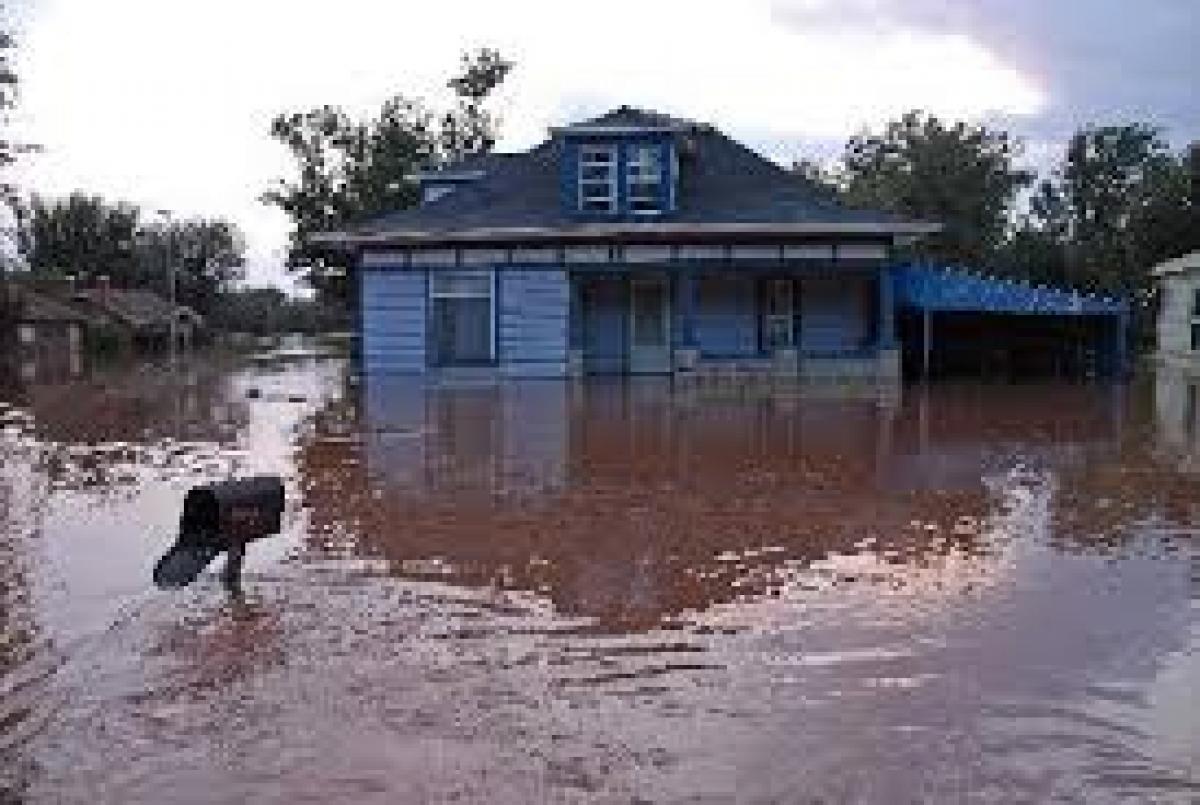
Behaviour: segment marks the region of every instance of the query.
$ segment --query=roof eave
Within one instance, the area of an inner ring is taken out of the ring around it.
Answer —
[[[723,224],[658,223],[590,223],[567,227],[484,227],[456,230],[389,230],[365,233],[333,232],[315,233],[308,239],[311,244],[330,247],[353,248],[380,245],[420,245],[428,243],[446,243],[469,244],[497,242],[521,242],[540,239],[559,241],[578,241],[625,237],[702,236],[871,236],[911,238],[935,234],[942,230],[942,224],[922,222],[808,222],[788,224],[727,223]]]

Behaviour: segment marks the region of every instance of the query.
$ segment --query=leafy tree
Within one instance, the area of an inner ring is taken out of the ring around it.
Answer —
[[[1011,219],[1011,212],[1018,193],[1032,182],[1034,175],[1014,165],[1021,153],[1020,144],[1005,132],[959,122],[950,124],[915,110],[887,124],[882,134],[864,133],[849,139],[843,156],[845,197],[849,203],[894,212],[908,217],[942,223],[945,231],[925,241],[922,248],[938,258],[978,265],[1002,242]]]
[[[489,151],[495,144],[498,119],[485,108],[489,96],[505,79],[513,65],[494,50],[486,49],[462,57],[461,71],[447,83],[457,99],[454,107],[438,114],[419,101],[398,95],[385,102],[377,115],[365,120],[354,120],[338,107],[326,105],[309,111],[280,114],[272,123],[271,136],[289,149],[297,168],[292,180],[280,180],[262,196],[263,202],[280,208],[292,221],[288,264],[291,269],[302,272],[320,295],[344,304],[350,296],[352,280],[345,256],[313,248],[308,240],[316,232],[335,230],[385,212],[410,208],[419,202],[416,184],[408,178],[413,173],[451,163],[470,155]]]
[[[17,190],[11,178],[9,170],[23,154],[37,150],[36,146],[12,140],[10,132],[11,120],[10,116],[17,103],[19,80],[13,64],[13,52],[18,44],[12,32],[6,28],[0,28],[0,202],[7,204],[10,209],[14,208],[18,199]],[[0,26],[5,24],[6,4],[0,2]]]
[[[492,92],[503,83],[514,65],[495,50],[484,48],[473,54],[464,54],[460,61],[460,74],[446,82],[457,98],[456,108],[443,114],[440,134],[441,158],[447,162],[454,162],[472,154],[489,152],[495,145],[499,121],[495,115],[487,110],[485,104]]]
[[[831,200],[844,200],[843,178],[838,169],[825,166],[817,161],[805,158],[800,158],[793,161],[789,169],[791,173],[806,181],[818,192]]]
[[[227,331],[260,335],[269,335],[284,332],[299,332],[312,334],[331,330],[345,325],[330,310],[313,299],[290,297],[276,288],[247,288],[233,290],[223,295],[220,308],[214,314],[212,320],[215,325]]]
[[[165,294],[169,291],[168,262],[175,266],[175,291],[177,301],[208,317],[223,303],[222,294],[244,276],[244,260],[245,240],[239,229],[230,222],[213,219],[194,219],[142,227],[138,232],[135,251],[137,267],[136,287],[150,287]]]
[[[1132,296],[1145,313],[1153,294],[1153,280],[1148,271],[1160,261],[1200,248],[1200,206],[1196,201],[1199,148],[1194,145],[1184,154],[1173,154],[1157,127],[1136,123],[1116,126],[1090,126],[1078,131],[1069,141],[1062,162],[1048,181],[1042,183],[1031,207],[1031,218],[1036,227],[1061,246],[1065,277],[1070,284]]]
[[[49,275],[70,273],[82,277],[108,275],[121,284],[136,284],[138,265],[134,250],[139,214],[137,207],[123,203],[110,204],[100,197],[76,193],[65,199],[51,200],[35,195],[22,208],[19,216],[18,241],[31,270],[38,274]]]
[[[74,275],[84,281],[106,275],[117,288],[147,288],[166,295],[169,287],[168,264],[175,265],[176,299],[206,316],[215,308],[220,293],[241,276],[245,240],[236,226],[226,221],[200,219],[142,225],[138,208],[124,202],[110,203],[102,198],[76,193],[63,200],[48,200],[34,195],[21,211],[17,236],[32,273],[44,276]]]

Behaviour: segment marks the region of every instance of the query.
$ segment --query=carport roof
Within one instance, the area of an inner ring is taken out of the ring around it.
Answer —
[[[1065,316],[1118,315],[1127,313],[1129,308],[1127,300],[1112,298],[981,275],[960,267],[947,267],[915,264],[898,267],[895,271],[896,302],[900,305],[932,312],[972,312],[1020,315],[1061,315]]]

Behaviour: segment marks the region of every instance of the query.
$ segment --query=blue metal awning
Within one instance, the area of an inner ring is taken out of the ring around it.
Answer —
[[[932,312],[972,312],[1006,314],[1081,316],[1128,314],[1128,301],[979,275],[964,268],[909,264],[892,268],[897,305]]]

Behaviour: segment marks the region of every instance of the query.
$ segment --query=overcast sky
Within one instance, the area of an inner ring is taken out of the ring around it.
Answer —
[[[286,153],[267,136],[273,114],[330,102],[364,114],[397,92],[438,101],[463,49],[496,46],[518,64],[499,101],[504,120],[503,149],[523,148],[540,140],[550,126],[626,103],[706,120],[777,159],[833,156],[848,135],[911,108],[1000,123],[1026,138],[1035,161],[1042,162],[1079,123],[1143,120],[1165,126],[1176,144],[1200,137],[1200,0],[607,0],[594,4],[535,0],[489,0],[430,3],[393,0],[7,0],[21,40],[22,105],[18,123],[47,150],[23,168],[26,188],[56,195],[78,189],[186,215],[224,216],[235,220],[249,236],[250,280],[262,284],[280,279],[287,218],[257,202],[258,195],[290,167]]]

